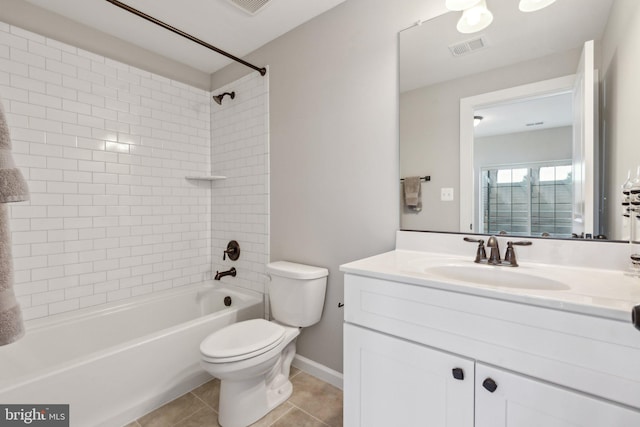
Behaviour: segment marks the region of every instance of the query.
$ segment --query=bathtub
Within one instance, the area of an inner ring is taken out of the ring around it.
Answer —
[[[199,343],[210,333],[224,326],[246,319],[263,317],[263,299],[260,294],[224,287],[218,284],[206,283],[198,285],[192,285],[131,299],[124,303],[112,303],[97,309],[87,309],[28,322],[26,336],[11,345],[0,347],[0,404],[69,404],[71,427],[120,427],[207,381],[210,377],[200,366]],[[226,307],[223,301],[226,296],[231,296],[231,306]]]

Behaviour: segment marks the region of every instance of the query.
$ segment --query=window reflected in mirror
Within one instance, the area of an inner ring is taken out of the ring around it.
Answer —
[[[572,216],[572,195],[571,162],[567,161],[563,164],[543,164],[502,166],[498,168],[482,167],[481,177],[482,209],[482,232],[488,234],[503,234],[525,236],[544,236],[560,238],[570,238],[572,234],[571,226]]]

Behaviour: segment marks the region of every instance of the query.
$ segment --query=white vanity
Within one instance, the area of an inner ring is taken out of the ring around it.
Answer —
[[[341,266],[345,276],[344,360],[344,426],[349,427],[427,426],[432,427],[493,427],[502,426],[533,427],[640,427],[640,333],[631,322],[631,309],[640,302],[640,279],[623,275],[630,246],[617,243],[534,240],[531,247],[516,248],[520,267],[513,268],[474,264],[475,246],[462,241],[463,235],[398,232],[396,250]],[[499,238],[503,252],[507,239]]]

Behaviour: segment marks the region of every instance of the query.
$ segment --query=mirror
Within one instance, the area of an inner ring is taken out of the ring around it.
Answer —
[[[519,12],[517,0],[488,0],[487,5],[495,17],[490,26],[476,33],[462,34],[455,29],[461,12],[450,12],[400,32],[400,177],[429,176],[431,180],[420,183],[422,210],[407,208],[401,196],[401,230],[414,230],[493,234],[508,227],[502,223],[489,224],[490,214],[497,211],[502,218],[505,205],[509,209],[510,234],[567,238],[582,227],[584,234],[605,236],[612,241],[629,239],[629,220],[622,215],[622,186],[631,170],[632,179],[640,162],[640,144],[636,143],[635,114],[640,108],[640,2],[628,0],[558,0],[547,8],[531,13]],[[573,90],[585,43],[594,40],[594,77],[597,83],[594,93],[594,148],[585,154],[575,143],[575,136],[590,128],[578,119]],[[531,95],[499,99],[496,94],[522,91],[533,86],[548,87]],[[571,101],[570,124],[561,109],[567,104],[567,93]],[[507,201],[499,194],[508,187],[512,198]],[[496,193],[500,204],[491,205],[491,196]],[[460,144],[466,133],[471,145]],[[474,116],[484,116],[474,128]],[[472,166],[461,167],[461,159]],[[472,220],[464,222],[467,211]],[[593,215],[588,220],[589,204]],[[528,204],[520,207],[521,198]]]

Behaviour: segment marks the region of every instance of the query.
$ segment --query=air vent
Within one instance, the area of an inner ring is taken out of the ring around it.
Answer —
[[[526,125],[527,127],[540,126],[544,124],[544,122],[542,121],[538,122],[534,122],[526,123]]]
[[[475,38],[460,42],[449,46],[449,49],[454,57],[457,57],[469,54],[484,48],[488,46],[487,40],[485,36],[481,36]]]
[[[255,15],[260,11],[268,4],[270,0],[226,0],[230,3],[239,8],[245,12],[251,15]]]

